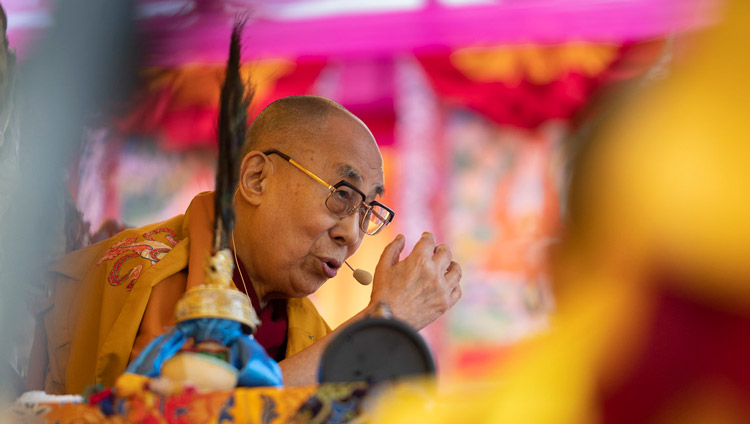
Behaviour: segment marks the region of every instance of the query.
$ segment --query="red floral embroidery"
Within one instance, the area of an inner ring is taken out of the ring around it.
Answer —
[[[133,267],[125,274],[120,274],[125,262],[138,258],[147,259],[146,265],[150,266],[160,261],[179,242],[175,240],[176,234],[172,229],[166,228],[159,228],[142,235],[143,241],[138,241],[139,235],[123,239],[111,247],[97,262],[97,266],[104,262],[118,258],[108,276],[108,281],[111,286],[119,286],[126,282],[126,290],[129,291],[133,288],[144,267],[142,263]],[[155,240],[154,236],[162,233],[167,233],[164,237],[168,244]]]

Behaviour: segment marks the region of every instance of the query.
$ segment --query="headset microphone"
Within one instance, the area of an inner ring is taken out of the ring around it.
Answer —
[[[362,285],[366,286],[372,283],[373,279],[372,275],[368,272],[364,270],[360,269],[355,269],[346,261],[343,262],[353,271],[353,277]]]

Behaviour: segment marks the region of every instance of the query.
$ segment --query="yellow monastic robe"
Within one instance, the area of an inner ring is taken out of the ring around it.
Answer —
[[[152,339],[174,325],[174,306],[186,289],[202,284],[204,262],[211,246],[213,214],[213,193],[202,193],[194,199],[186,213],[162,222],[135,229],[126,230],[109,239],[67,255],[53,266],[54,278],[50,304],[42,314],[38,329],[32,358],[48,359],[47,365],[39,365],[47,393],[81,393],[86,386],[98,382],[110,387],[125,369],[130,359]],[[331,331],[310,300],[305,297],[287,301],[288,326],[287,357],[304,349]]]

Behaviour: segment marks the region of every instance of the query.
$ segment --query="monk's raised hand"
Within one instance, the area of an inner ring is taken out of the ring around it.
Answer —
[[[435,245],[435,237],[430,233],[424,232],[410,254],[404,260],[399,260],[405,244],[404,235],[397,236],[384,250],[375,271],[370,305],[375,305],[379,302],[386,302],[390,307],[395,317],[404,321],[419,330],[431,323],[452,307],[461,297],[460,281],[461,277],[461,268],[452,258],[450,248],[444,244]]]

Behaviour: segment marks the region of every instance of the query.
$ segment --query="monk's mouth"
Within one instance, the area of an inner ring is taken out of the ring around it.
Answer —
[[[332,278],[336,276],[338,270],[341,266],[340,262],[334,259],[328,258],[321,258],[321,263],[323,274],[328,278]]]

